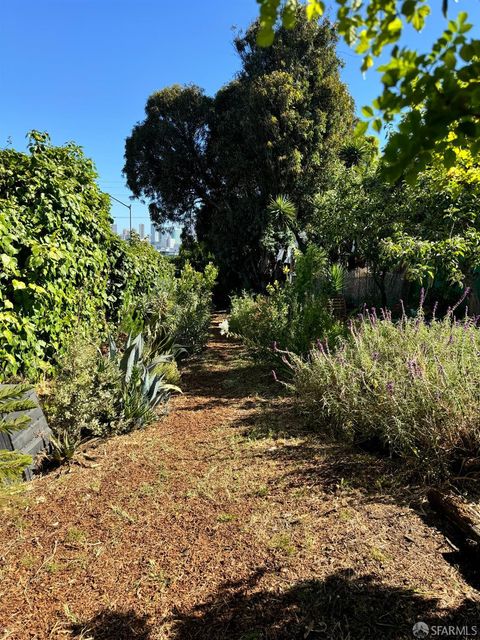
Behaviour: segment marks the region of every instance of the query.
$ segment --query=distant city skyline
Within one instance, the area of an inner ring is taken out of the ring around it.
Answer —
[[[181,233],[182,229],[178,226],[174,226],[171,231],[158,231],[154,224],[150,224],[150,232],[147,234],[145,230],[145,223],[141,222],[138,225],[132,224],[132,231],[136,232],[143,239],[148,240],[155,249],[164,254],[171,255],[177,255],[181,244]],[[111,226],[113,232],[120,236],[125,240],[129,238],[130,232],[130,228],[124,226],[120,232],[121,224],[120,227],[116,221]]]

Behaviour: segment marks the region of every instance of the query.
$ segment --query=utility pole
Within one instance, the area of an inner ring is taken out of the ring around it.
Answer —
[[[132,206],[131,204],[127,204],[121,201],[113,196],[109,194],[108,194],[110,198],[127,208],[129,209],[129,236],[131,239],[132,227]]]

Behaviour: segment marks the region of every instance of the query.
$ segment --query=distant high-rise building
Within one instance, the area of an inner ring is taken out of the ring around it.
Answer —
[[[152,245],[155,245],[156,241],[156,237],[157,233],[156,227],[152,224],[151,226],[150,237],[150,241]]]
[[[118,233],[117,228],[117,224],[115,223],[114,222],[111,226],[111,228],[113,232],[113,233],[117,234]]]
[[[170,236],[169,234],[164,232],[160,234],[160,247],[163,248],[167,248]]]
[[[123,239],[126,240],[129,238],[130,232],[129,234],[129,230],[130,229],[124,228],[122,234]]]
[[[142,240],[145,236],[145,226],[142,222],[140,225],[139,223],[139,235]]]

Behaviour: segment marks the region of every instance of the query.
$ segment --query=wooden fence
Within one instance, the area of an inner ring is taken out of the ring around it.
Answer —
[[[367,267],[363,268],[358,268],[346,273],[344,291],[345,298],[349,306],[359,306],[365,304],[378,307],[382,306],[382,300],[380,288],[376,282],[372,273]],[[403,272],[390,272],[386,274],[384,282],[387,300],[387,306],[391,308],[398,304],[402,298],[402,293],[404,288],[405,278]]]

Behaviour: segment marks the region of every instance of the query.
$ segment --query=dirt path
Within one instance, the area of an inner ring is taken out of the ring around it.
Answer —
[[[173,401],[169,416],[147,430],[101,443],[81,464],[34,481],[24,499],[10,506],[0,523],[0,639],[87,638],[121,640],[196,639],[255,640],[333,638],[337,640],[412,639],[412,624],[419,619],[432,624],[478,624],[478,591],[442,535],[431,524],[415,492],[406,491],[392,463],[349,451],[301,428],[303,420],[266,374],[246,360],[241,347],[220,337],[216,328],[205,355],[190,364],[183,383],[186,393]]]

